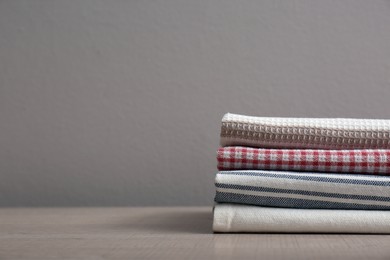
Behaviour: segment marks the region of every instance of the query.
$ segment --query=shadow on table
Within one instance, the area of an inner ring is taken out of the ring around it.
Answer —
[[[159,233],[165,233],[163,234],[172,233],[207,234],[212,234],[212,223],[213,219],[211,206],[210,209],[204,210],[188,209],[184,211],[181,209],[169,208],[169,211],[165,210],[144,213],[134,221],[134,219],[129,220],[127,223],[121,223],[116,226],[119,228],[125,229],[127,228],[136,231]]]

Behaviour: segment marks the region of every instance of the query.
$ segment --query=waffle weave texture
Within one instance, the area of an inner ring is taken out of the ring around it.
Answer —
[[[299,171],[328,172],[390,175],[390,150],[373,149],[353,150],[330,150],[308,149],[269,149],[253,148],[236,146],[234,147],[223,147],[219,148],[217,154],[218,170],[248,170],[252,169],[259,170],[276,170]]]
[[[300,148],[345,150],[350,149],[390,149],[390,120],[371,119],[317,118],[285,118],[255,117],[232,114],[228,113],[223,117],[220,136],[221,138],[220,143],[222,147],[231,146],[244,146],[264,148],[291,148],[300,149]]]
[[[390,210],[390,182],[388,176],[376,176],[352,174],[309,173],[297,172],[249,170],[247,171],[222,171],[217,173],[215,181],[216,191],[215,201],[219,203],[233,203],[262,206],[292,208],[336,209],[386,210]]]
[[[390,211],[371,211],[349,210],[288,209],[265,207],[261,207],[231,204],[216,204],[214,208],[213,228],[214,232],[263,232],[294,233],[390,233]]]

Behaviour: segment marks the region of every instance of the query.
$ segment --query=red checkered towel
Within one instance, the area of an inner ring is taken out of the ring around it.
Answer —
[[[327,172],[352,173],[390,175],[390,150],[383,150],[377,149],[371,150],[367,149],[361,150],[328,150],[306,149],[265,149],[242,147],[236,146],[234,147],[220,147],[217,153],[218,167],[219,170],[247,170],[251,169],[262,170],[273,170],[304,171]]]

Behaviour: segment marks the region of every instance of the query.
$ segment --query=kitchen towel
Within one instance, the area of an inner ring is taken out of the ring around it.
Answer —
[[[383,150],[377,149],[371,150],[367,149],[363,150],[335,150],[301,149],[284,149],[254,148],[234,146],[232,147],[223,147],[219,148],[217,154],[218,170],[242,170],[246,169],[273,170],[308,171],[325,172],[351,173],[370,174],[375,174],[386,175],[390,174],[390,150]]]
[[[273,171],[255,170],[244,170],[242,171],[221,171],[217,173],[215,180],[216,192],[215,201],[221,203],[233,203],[264,206],[292,208],[335,209],[389,210],[390,210],[390,177],[386,176],[378,176],[351,174],[318,173],[306,172]]]
[[[214,213],[213,228],[214,232],[270,232],[293,233],[390,233],[390,211],[375,211],[347,210],[311,209],[295,209],[277,208],[227,204],[216,204],[214,208]]]
[[[266,148],[275,148],[332,149],[336,150],[351,149],[390,149],[390,120],[372,119],[316,118],[299,118],[255,117],[232,114],[228,113],[223,117],[220,136],[221,138],[220,142],[221,146],[244,146]]]

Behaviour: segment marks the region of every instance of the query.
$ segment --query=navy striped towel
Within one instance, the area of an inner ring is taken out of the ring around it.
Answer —
[[[234,203],[263,206],[291,208],[332,209],[352,209],[375,210],[390,210],[390,176],[374,176],[351,174],[314,173],[300,172],[276,171],[250,170],[245,170],[243,171],[221,171],[217,173],[215,182],[216,188],[216,192],[215,201],[219,203]]]

